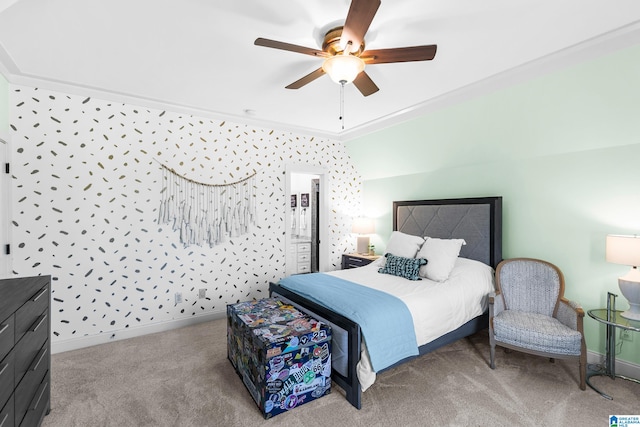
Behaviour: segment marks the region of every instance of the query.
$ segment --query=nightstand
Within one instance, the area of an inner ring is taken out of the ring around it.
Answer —
[[[628,319],[621,315],[622,311],[615,309],[615,299],[616,295],[609,292],[607,298],[607,308],[594,309],[588,311],[588,315],[599,322],[606,325],[606,342],[604,367],[598,370],[588,369],[586,383],[594,390],[607,399],[612,400],[612,397],[599,390],[590,383],[590,377],[600,375],[609,376],[611,379],[620,378],[640,384],[640,380],[620,375],[615,373],[616,328],[638,332],[640,332],[640,321]]]
[[[379,255],[367,255],[355,253],[348,254],[343,254],[341,268],[343,269],[347,269],[361,267],[369,264],[374,261],[380,257]]]

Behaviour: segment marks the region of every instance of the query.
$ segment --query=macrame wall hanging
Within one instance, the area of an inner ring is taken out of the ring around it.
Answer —
[[[179,175],[172,169],[160,163],[162,167],[162,177],[163,187],[161,193],[158,224],[171,224],[173,231],[179,230],[180,242],[186,247],[192,244],[202,246],[206,244],[212,247],[225,241],[226,237],[235,237],[247,233],[250,227],[256,224],[256,198],[255,189],[256,173],[236,182],[221,185],[201,183]]]

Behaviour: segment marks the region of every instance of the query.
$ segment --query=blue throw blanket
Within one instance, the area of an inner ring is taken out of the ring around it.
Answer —
[[[281,286],[334,311],[346,317],[359,324],[367,346],[373,370],[377,372],[405,358],[418,355],[418,348],[411,314],[406,305],[399,299],[392,295],[329,275],[318,273],[289,276],[280,281]]]

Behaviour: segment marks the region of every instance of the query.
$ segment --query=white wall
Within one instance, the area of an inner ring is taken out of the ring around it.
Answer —
[[[327,169],[330,232],[329,241],[330,263],[337,269],[342,252],[351,251],[349,233],[351,215],[359,210],[361,181],[341,143],[298,134],[123,104],[21,86],[10,86],[11,147],[14,166],[12,219],[13,269],[18,275],[52,274],[52,327],[54,348],[63,349],[134,334],[133,329],[147,330],[201,316],[222,315],[229,303],[268,296],[268,283],[282,278],[285,270],[285,163],[317,165]],[[180,174],[196,181],[214,184],[231,183],[257,171],[258,226],[251,232],[215,247],[181,247],[178,233],[157,222],[161,185],[160,162],[176,170]],[[174,304],[174,292],[183,292],[184,303]],[[196,299],[199,288],[207,288],[207,299]]]

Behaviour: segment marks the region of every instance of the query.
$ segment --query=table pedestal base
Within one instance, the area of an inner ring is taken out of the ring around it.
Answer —
[[[606,376],[614,380],[618,378],[640,384],[640,380],[622,375],[618,374],[611,374],[604,371],[600,371],[588,370],[586,378],[586,384],[603,397],[610,400],[613,400],[613,397],[601,391],[590,383],[590,378],[594,376]]]

